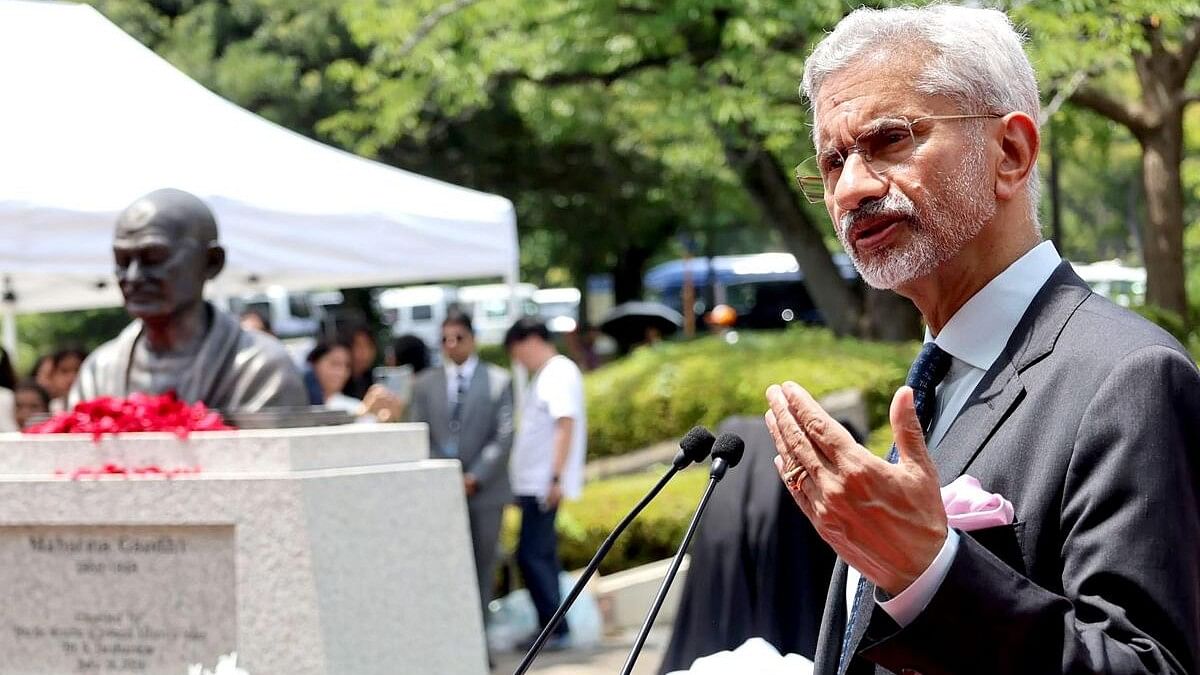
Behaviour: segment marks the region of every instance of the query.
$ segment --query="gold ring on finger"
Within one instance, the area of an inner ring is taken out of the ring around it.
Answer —
[[[801,490],[801,486],[803,482],[808,476],[807,472],[802,466],[798,466],[785,473],[784,480],[786,485],[793,490]]]

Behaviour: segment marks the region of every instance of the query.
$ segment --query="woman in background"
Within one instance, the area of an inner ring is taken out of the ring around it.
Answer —
[[[32,379],[27,379],[15,385],[14,394],[15,403],[14,410],[16,425],[20,430],[26,428],[34,417],[48,413],[51,399],[47,391]]]
[[[54,358],[53,354],[46,354],[39,357],[29,375],[38,385],[48,392],[52,390],[55,370],[54,365]]]
[[[406,334],[398,337],[392,342],[391,349],[386,359],[387,365],[393,367],[407,365],[412,367],[414,376],[429,366],[429,349],[421,338],[412,334]]]
[[[349,344],[342,342],[320,342],[312,349],[307,358],[308,368],[304,376],[311,404],[337,410],[344,410],[356,415],[363,409],[362,400],[342,394],[342,390],[351,377],[351,349]]]
[[[0,432],[17,431],[21,428],[17,425],[15,414],[15,400],[13,391],[16,386],[16,374],[11,360],[6,350],[0,347]]]
[[[87,351],[77,347],[67,347],[57,351],[53,356],[54,368],[50,387],[43,386],[51,397],[51,411],[59,412],[67,409],[66,401],[83,362],[88,355]]]

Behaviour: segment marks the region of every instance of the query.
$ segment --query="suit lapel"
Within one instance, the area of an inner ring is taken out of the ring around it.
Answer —
[[[468,420],[476,420],[480,406],[488,397],[488,376],[485,363],[478,361],[470,382],[464,395],[464,399],[460,413],[460,421],[465,424]]]
[[[1069,263],[1064,260],[1036,296],[1015,329],[1004,350],[981,380],[933,454],[941,482],[947,484],[962,475],[975,457],[1024,398],[1025,389],[1020,373],[1051,352],[1068,319],[1090,294],[1090,289],[1074,272]]]
[[[438,367],[432,374],[429,407],[430,424],[435,426],[439,433],[439,438],[449,434],[449,415],[447,393],[447,383],[444,368]]]
[[[942,483],[947,485],[962,473],[1023,397],[1025,389],[1016,371],[1003,353],[974,391],[932,455]]]
[[[846,587],[848,580],[848,565],[839,557],[835,562],[823,614],[822,621],[814,658],[814,675],[835,675],[846,625]]]

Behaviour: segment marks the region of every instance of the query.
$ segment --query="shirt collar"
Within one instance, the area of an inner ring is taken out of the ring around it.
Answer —
[[[446,375],[448,380],[454,380],[460,371],[463,375],[464,379],[468,380],[472,377],[479,360],[477,354],[472,354],[461,366],[448,359],[446,360],[445,367]]]
[[[1051,241],[1044,241],[1014,262],[975,294],[951,317],[936,338],[926,329],[925,342],[933,341],[951,356],[985,372],[1000,355],[1020,320],[1037,294],[1061,262],[1061,258]]]

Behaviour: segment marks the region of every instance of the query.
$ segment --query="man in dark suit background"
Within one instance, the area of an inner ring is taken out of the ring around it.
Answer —
[[[443,322],[441,331],[443,366],[426,369],[416,378],[409,413],[410,420],[429,424],[431,457],[461,460],[482,607],[486,607],[491,598],[492,583],[503,510],[512,499],[508,470],[508,465],[513,435],[512,395],[511,378],[504,369],[481,361],[476,353],[473,327],[469,315],[453,310]]]
[[[767,422],[778,452],[776,465],[797,504],[838,554],[815,659],[816,673],[1200,673],[1200,504],[1197,493],[1200,440],[1200,374],[1182,346],[1154,325],[1090,292],[1049,242],[1041,242],[1037,219],[1038,94],[1034,74],[1008,18],[998,11],[940,5],[918,9],[859,10],[847,16],[806,61],[803,90],[814,106],[814,176],[800,178],[806,195],[823,198],[841,241],[868,284],[895,290],[917,304],[928,326],[925,346],[890,408],[895,450],[883,461],[857,444],[796,382],[769,388]],[[949,527],[939,488],[966,474],[1013,503],[1012,522],[969,532]]]

